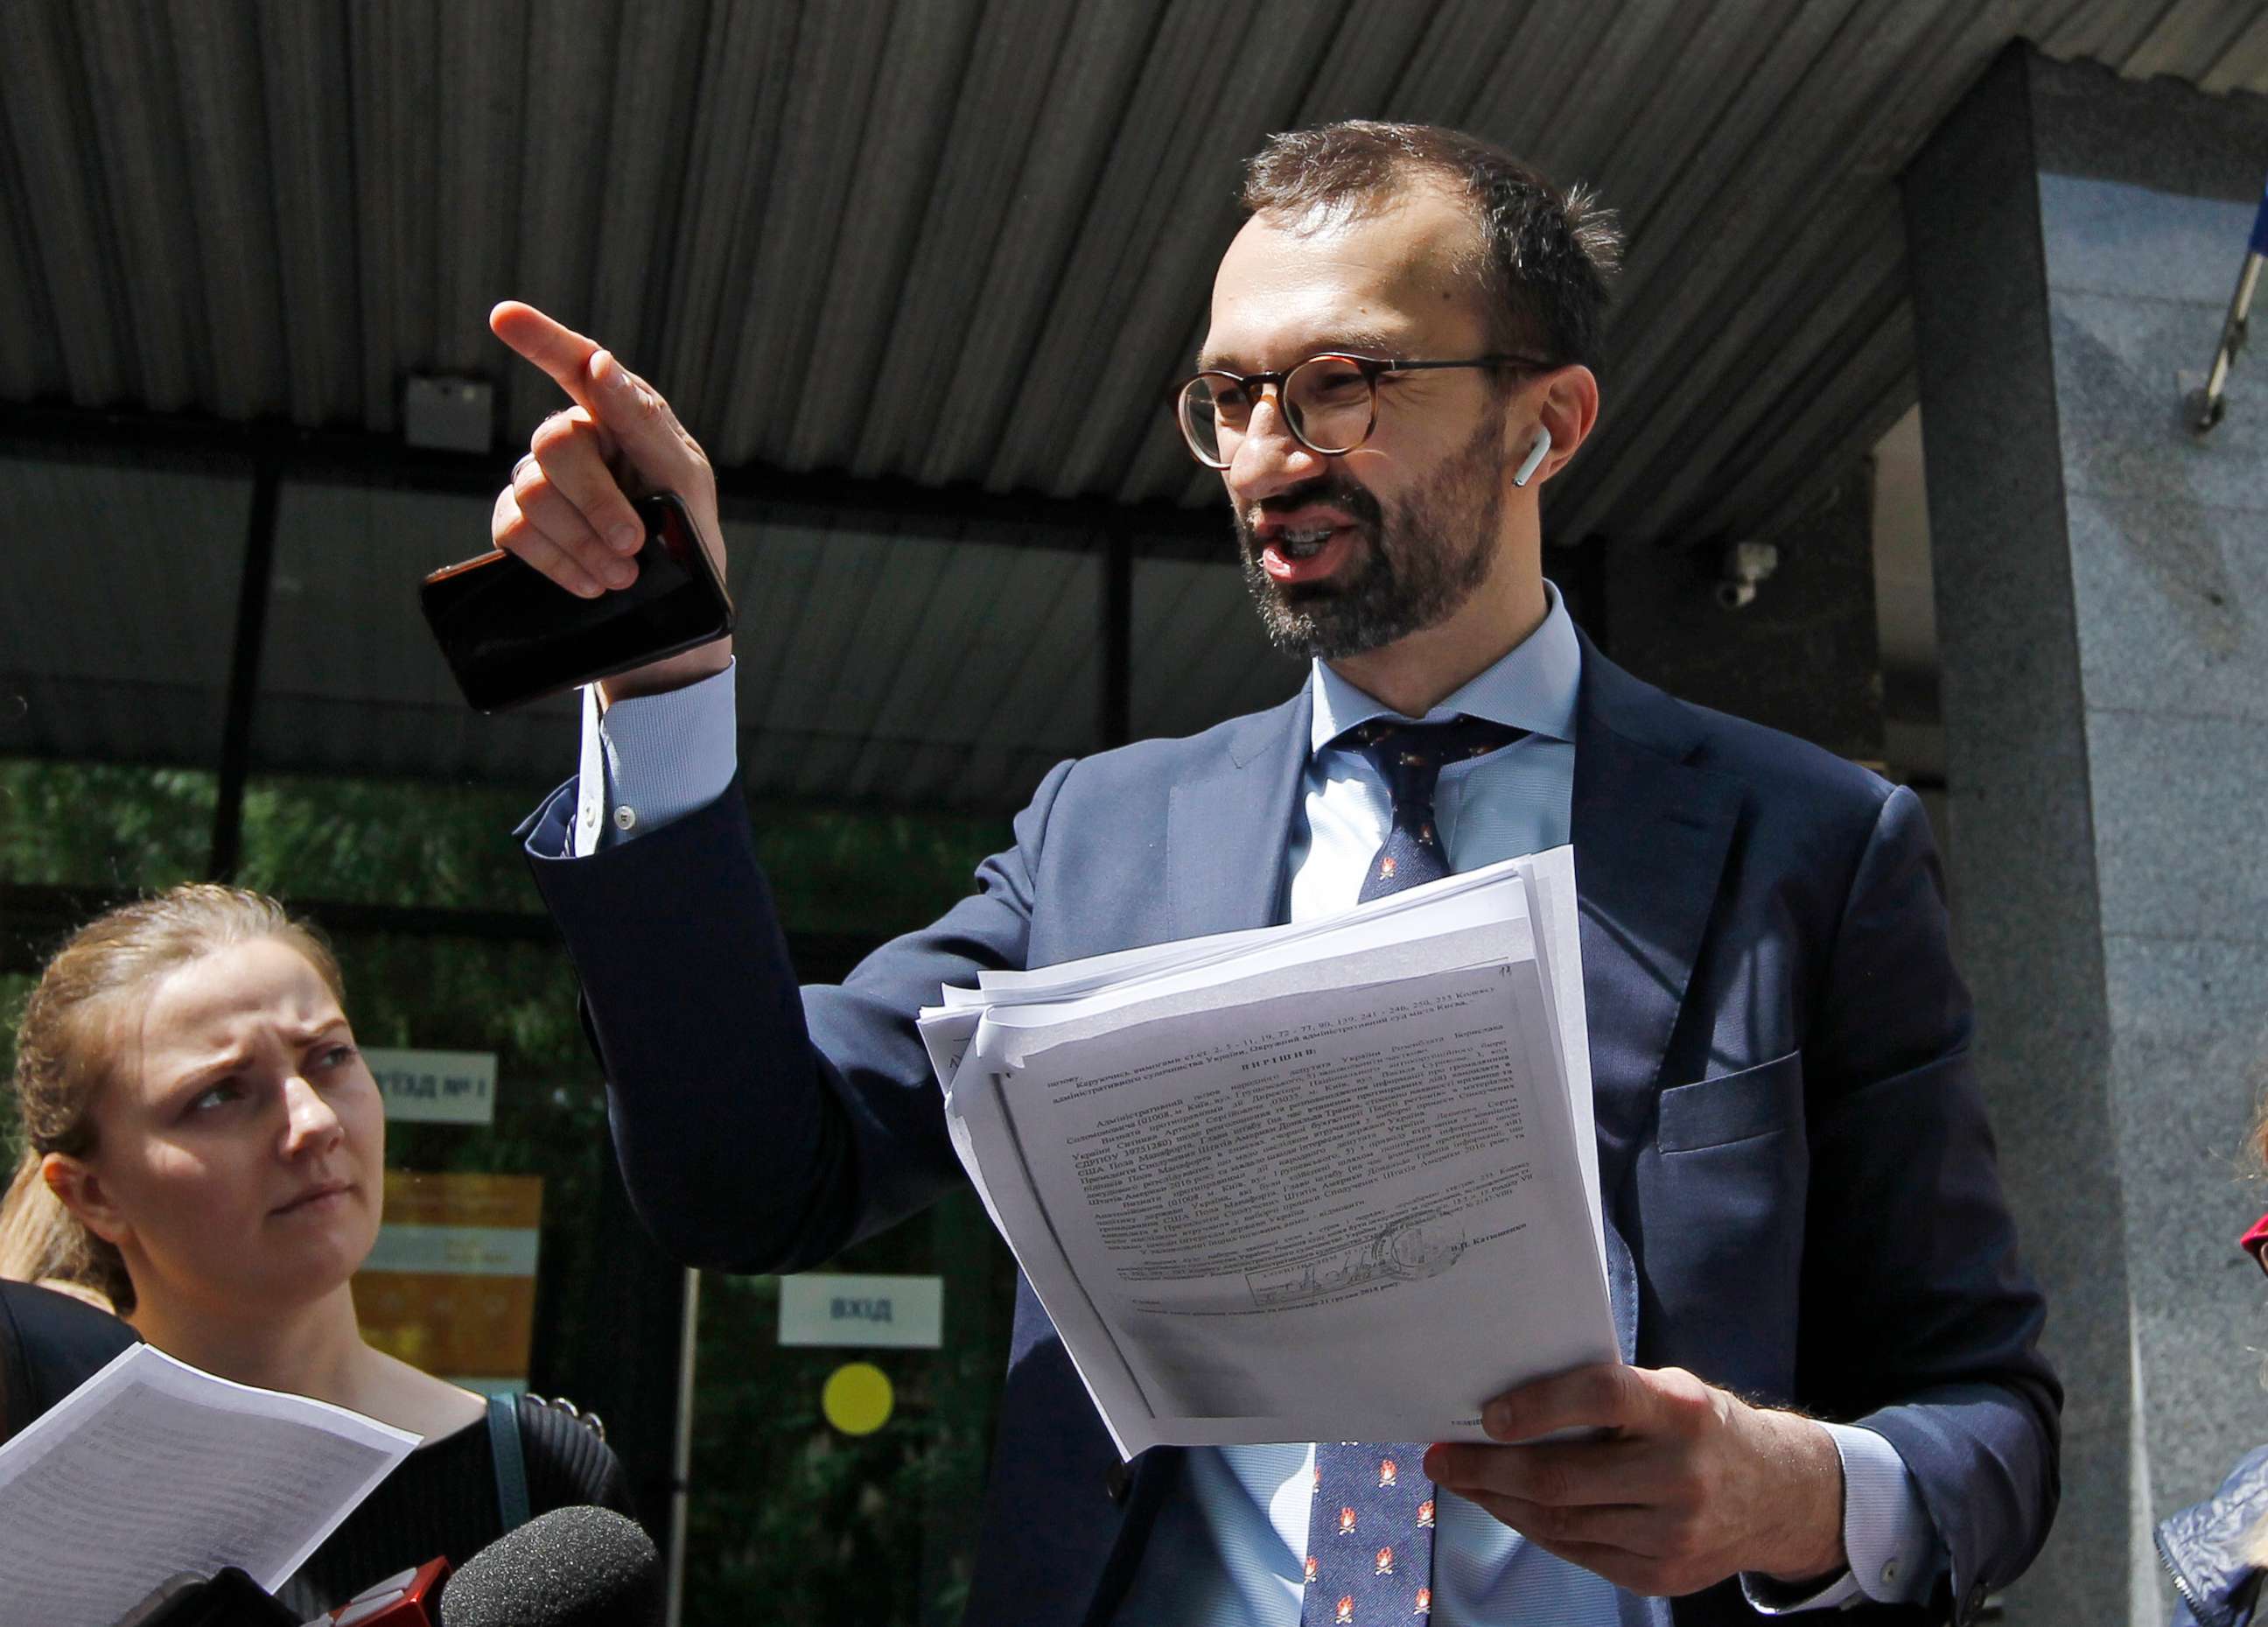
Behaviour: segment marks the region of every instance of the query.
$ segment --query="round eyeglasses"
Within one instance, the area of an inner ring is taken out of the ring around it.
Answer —
[[[1382,359],[1341,353],[1320,353],[1286,370],[1243,375],[1223,370],[1204,370],[1180,384],[1175,390],[1175,414],[1186,443],[1197,460],[1211,468],[1226,470],[1248,429],[1250,418],[1265,387],[1275,386],[1283,422],[1298,444],[1322,456],[1341,455],[1360,446],[1376,425],[1377,379],[1388,374],[1440,369],[1548,371],[1554,364],[1531,357],[1496,354],[1460,360]]]

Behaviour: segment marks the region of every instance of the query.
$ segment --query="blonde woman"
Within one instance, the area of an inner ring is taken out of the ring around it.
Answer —
[[[460,1562],[526,1514],[570,1504],[625,1505],[621,1468],[599,1436],[565,1415],[527,1399],[492,1417],[482,1398],[381,1353],[362,1338],[348,1284],[375,1241],[381,1211],[384,1127],[379,1093],[352,1037],[337,964],[324,944],[272,901],[241,890],[200,884],[117,909],[85,927],[52,960],[27,1003],[18,1036],[17,1102],[30,1148],[0,1225],[22,1272],[99,1290],[151,1344],[221,1377],[335,1402],[424,1437],[424,1442],[286,1585],[285,1602],[312,1616],[394,1571],[443,1555]],[[516,1447],[525,1463],[525,1507],[516,1506],[509,1463]]]

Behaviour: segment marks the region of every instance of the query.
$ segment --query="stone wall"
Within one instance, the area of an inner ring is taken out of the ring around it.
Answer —
[[[1979,1002],[1978,1055],[2029,1256],[2051,1297],[2048,1343],[2068,1383],[2064,1512],[2046,1557],[2007,1597],[2016,1623],[2155,1622],[2169,1595],[2147,1540],[2153,1519],[2209,1492],[2234,1458],[2268,1437],[2258,1351],[2268,1344],[2268,1292],[2231,1244],[2264,1201],[2240,1178],[2240,1147],[2256,1107],[2268,1032],[2268,382],[2256,354],[2234,376],[2228,422],[2203,440],[2186,431],[2179,401],[2210,357],[2268,162],[2268,106],[2051,62],[2012,48],[1934,137],[1905,179],[1941,655],[1948,785],[1966,966]]]

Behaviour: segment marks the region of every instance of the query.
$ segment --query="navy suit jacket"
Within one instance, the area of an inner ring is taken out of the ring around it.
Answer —
[[[1970,1058],[1970,1003],[1951,963],[1938,862],[1912,793],[1782,734],[1680,703],[1614,666],[1585,643],[1572,812],[1603,1197],[1613,1232],[1626,1348],[1646,1366],[1680,1366],[1743,1395],[1876,1429],[1903,1454],[1951,1557],[1929,1614],[1965,1620],[2038,1551],[2056,1506],[2059,1386],[2036,1347],[2043,1307],[2019,1262]],[[972,983],[978,968],[1023,968],[1285,919],[1287,849],[1309,746],[1310,701],[1294,699],[1185,740],[1148,741],[1057,767],[1014,823],[1015,843],[979,867],[977,890],[933,924],[880,948],[842,985],[797,989],[737,788],[684,820],[584,860],[535,860],[538,884],[568,940],[608,1079],[616,1150],[637,1210],[665,1247],[693,1264],[747,1272],[802,1270],[916,1211],[961,1179],[914,1015],[946,983]],[[1108,1620],[1180,1454],[1158,1450],[1123,1470],[1051,1325],[1021,1287],[968,1621],[1064,1624]],[[1628,1615],[1687,1626],[1757,1619],[1731,1582],[1665,1608],[1629,1601]],[[528,843],[534,855],[566,851],[563,796]]]

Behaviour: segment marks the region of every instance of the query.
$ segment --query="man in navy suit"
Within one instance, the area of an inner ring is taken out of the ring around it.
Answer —
[[[1272,638],[1314,660],[1302,692],[1274,710],[1057,767],[961,905],[873,955],[840,987],[796,989],[733,779],[730,648],[723,643],[608,682],[586,710],[584,770],[526,828],[539,882],[571,945],[610,1084],[616,1149],[642,1215],[682,1258],[725,1270],[796,1270],[907,1215],[960,1179],[914,1013],[976,974],[1346,909],[1395,815],[1388,783],[1357,743],[1377,719],[1476,719],[1506,745],[1441,770],[1431,806],[1451,869],[1573,842],[1613,1302],[1627,1361],[1533,1382],[1486,1407],[1491,1445],[1433,1445],[1421,1464],[1442,1497],[1426,1596],[1435,1623],[1720,1623],[1834,1606],[1965,1621],[2037,1552],[2056,1504],[2058,1386],[2035,1347],[2043,1309],[2016,1252],[1969,1061],[1970,1005],[1950,961],[1935,855],[1913,796],[1784,735],[1683,704],[1619,671],[1581,638],[1543,576],[1536,492],[1581,449],[1599,406],[1592,361],[1615,242],[1607,217],[1476,140],[1430,128],[1353,123],[1275,138],[1248,168],[1246,222],[1220,263],[1204,349],[1176,404],[1191,453],[1222,475],[1246,575]],[[1312,1447],[1154,1451],[1123,1469],[1052,1329],[1027,1288],[1020,1296],[970,1621],[1287,1623],[1329,1618],[1300,1595]],[[709,467],[657,393],[602,350],[525,306],[504,305],[492,325],[576,402],[541,427],[495,511],[496,540],[583,594],[623,585],[637,533],[623,488],[676,490],[722,556]]]

